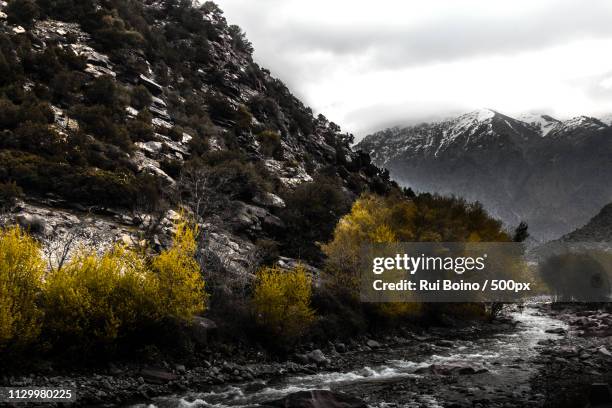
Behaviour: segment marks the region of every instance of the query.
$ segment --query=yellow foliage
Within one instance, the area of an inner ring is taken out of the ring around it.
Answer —
[[[36,337],[40,330],[40,322],[41,312],[37,306],[37,299],[40,293],[45,266],[38,243],[17,226],[0,231],[0,350],[9,345],[25,345]]]
[[[327,272],[332,271],[337,284],[357,291],[357,273],[361,260],[361,248],[364,243],[382,243],[414,240],[414,220],[416,212],[416,207],[411,201],[394,196],[385,197],[369,194],[365,194],[354,203],[350,213],[341,219],[335,229],[332,242],[322,245],[322,250],[327,256]]]
[[[118,245],[111,250],[101,255],[90,249],[82,249],[62,268],[53,272],[48,276],[45,287],[46,328],[53,334],[59,336],[69,336],[71,340],[90,342],[110,342],[115,339],[125,330],[129,330],[142,323],[158,318],[161,311],[156,304],[157,278],[146,266],[143,258],[133,251]]]
[[[159,285],[157,296],[161,307],[168,315],[185,320],[190,319],[193,315],[205,311],[206,295],[204,288],[204,282],[201,275],[199,265],[195,259],[197,246],[196,239],[198,230],[184,221],[180,221],[177,226],[172,247],[164,251],[152,260],[152,266],[158,277]]]
[[[265,328],[275,335],[288,339],[293,339],[304,333],[314,320],[315,315],[310,306],[312,287],[311,279],[303,266],[298,266],[293,270],[288,271],[275,267],[265,267],[259,271],[253,297],[253,301],[258,324]]]
[[[205,302],[204,283],[201,277],[198,263],[194,259],[196,248],[196,230],[182,220],[177,226],[172,247],[153,258],[149,268],[146,257],[134,250],[118,245],[103,254],[84,248],[77,252],[63,268],[51,272],[47,278],[44,294],[46,314],[46,329],[50,334],[86,345],[90,343],[109,343],[121,336],[145,324],[169,317],[189,319],[196,313],[203,311]]]
[[[326,264],[327,284],[338,290],[346,291],[356,298],[359,292],[359,272],[362,261],[362,249],[364,244],[403,242],[481,242],[510,241],[510,237],[502,230],[501,223],[489,217],[479,204],[469,204],[461,199],[424,194],[410,199],[395,193],[384,197],[371,194],[364,194],[354,203],[350,212],[339,221],[334,231],[333,239],[328,243],[321,246],[327,257]],[[398,317],[422,313],[419,303],[390,303],[376,305],[376,310],[386,317]]]
[[[381,225],[376,228],[370,235],[370,240],[374,243],[389,243],[396,242],[396,234],[392,231],[390,227],[386,225]]]
[[[394,318],[400,318],[412,316],[416,316],[421,314],[424,306],[420,303],[413,302],[409,303],[395,302],[393,303],[384,303],[378,304],[378,312],[382,314],[384,317],[393,319]]]

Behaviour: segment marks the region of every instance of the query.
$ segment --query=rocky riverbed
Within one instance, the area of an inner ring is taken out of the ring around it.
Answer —
[[[565,322],[568,326],[568,330],[558,332],[556,338],[539,341],[539,354],[534,362],[539,369],[532,379],[532,388],[545,396],[545,408],[584,407],[587,402],[593,407],[612,407],[609,386],[612,382],[612,314],[609,307],[597,309],[586,306],[574,305],[570,307],[552,307],[548,305],[540,308],[540,312]]]
[[[494,323],[403,331],[380,338],[363,337],[346,343],[329,343],[326,347],[302,346],[287,362],[272,361],[262,351],[244,350],[213,351],[205,358],[184,363],[160,362],[154,365],[112,364],[93,373],[53,373],[0,378],[4,384],[21,385],[71,386],[77,388],[78,405],[156,407],[313,406],[301,405],[303,397],[311,403],[320,397],[319,406],[333,406],[333,398],[340,398],[345,407],[448,407],[584,407],[590,400],[595,404],[606,404],[609,399],[607,384],[611,383],[612,347],[610,340],[612,315],[601,311],[558,309],[540,305],[513,312]],[[328,394],[311,394],[311,390],[329,390]]]

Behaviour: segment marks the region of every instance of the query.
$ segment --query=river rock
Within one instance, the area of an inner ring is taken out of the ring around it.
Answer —
[[[476,369],[470,366],[462,365],[441,365],[433,364],[426,367],[422,367],[414,371],[417,374],[422,374],[447,375],[470,375],[482,373],[489,371],[483,368],[479,369]]]
[[[368,340],[366,343],[368,347],[372,348],[373,349],[381,348],[382,346],[380,343],[374,340]]]
[[[150,368],[146,368],[141,370],[141,374],[145,381],[150,383],[157,384],[164,384],[170,381],[177,380],[178,376],[171,372],[162,369]]]
[[[262,405],[266,406],[284,408],[367,408],[367,404],[363,401],[350,395],[323,390],[313,390],[311,391],[302,391],[290,394],[282,399],[266,402]]]
[[[23,228],[34,234],[43,234],[46,232],[47,226],[46,220],[42,217],[32,214],[21,214],[16,217],[17,223]]]
[[[191,338],[199,345],[206,345],[215,334],[217,331],[217,326],[215,322],[209,319],[199,316],[195,316],[192,321],[190,326],[190,330]]]
[[[308,360],[315,363],[318,365],[327,365],[329,362],[329,360],[320,349],[316,349],[307,354]]]
[[[552,334],[556,334],[563,335],[567,333],[565,329],[561,328],[555,328],[551,329],[548,329],[544,331],[547,333]]]
[[[448,340],[438,340],[435,344],[436,346],[441,347],[447,348],[451,348],[455,345],[454,344],[452,341]]]

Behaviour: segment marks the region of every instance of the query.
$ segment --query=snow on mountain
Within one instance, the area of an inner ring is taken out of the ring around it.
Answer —
[[[548,137],[557,140],[564,139],[570,142],[576,142],[585,138],[589,138],[590,133],[602,131],[609,128],[609,126],[597,118],[585,116],[578,116],[564,121],[550,131]]]
[[[415,190],[457,195],[473,201],[480,201],[490,213],[512,226],[527,220],[533,236],[542,239],[556,238],[584,224],[588,218],[610,200],[612,189],[609,181],[612,176],[610,161],[612,154],[612,127],[596,117],[580,116],[563,121],[544,114],[523,115],[514,118],[490,109],[483,109],[461,115],[453,119],[403,128],[388,129],[367,136],[355,147],[370,154],[374,164],[387,168],[396,181]]]
[[[612,113],[608,114],[606,114],[599,117],[599,118],[601,121],[609,126],[612,126]]]
[[[542,138],[544,137],[551,131],[558,127],[562,122],[548,115],[542,114],[526,113],[518,116],[517,119],[523,122],[534,126],[541,131]]]

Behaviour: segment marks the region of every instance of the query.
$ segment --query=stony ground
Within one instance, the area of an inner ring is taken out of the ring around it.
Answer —
[[[1,385],[25,386],[38,385],[77,388],[78,406],[111,406],[150,402],[163,395],[179,395],[190,401],[196,393],[235,385],[250,393],[249,387],[269,387],[285,383],[290,378],[352,372],[359,374],[363,370],[364,378],[359,381],[330,386],[332,391],[340,391],[358,398],[372,406],[380,406],[379,401],[385,401],[384,407],[518,407],[601,407],[612,406],[607,385],[612,383],[612,341],[612,314],[605,310],[589,310],[585,308],[540,306],[536,313],[566,322],[569,329],[552,328],[550,337],[539,342],[529,358],[491,360],[484,364],[430,363],[432,357],[464,352],[481,352],[480,347],[496,342],[499,337],[520,335],[520,326],[507,317],[493,324],[485,323],[421,330],[401,330],[391,335],[379,337],[362,337],[349,342],[302,346],[286,361],[277,361],[261,350],[223,346],[204,351],[199,357],[184,361],[158,361],[154,363],[114,363],[94,368],[66,371],[42,364],[35,374],[21,375],[0,375]],[[428,363],[415,370],[416,376],[381,377],[369,375],[364,367],[380,367],[396,359]],[[498,372],[511,373],[512,378],[499,377]],[[508,365],[507,370],[497,370],[500,364]]]
[[[402,355],[416,357],[430,354],[453,347],[453,340],[484,336],[515,329],[510,321],[500,321],[493,324],[484,323],[456,328],[434,328],[423,332],[403,331],[379,338],[363,337],[347,342],[330,343],[325,346],[303,345],[286,361],[277,361],[262,351],[225,347],[221,350],[206,350],[199,357],[180,362],[161,361],[155,364],[129,363],[111,363],[105,366],[77,370],[57,369],[50,363],[42,362],[34,374],[0,375],[0,384],[23,387],[32,386],[63,387],[76,389],[78,400],[77,406],[111,406],[150,401],[156,396],[185,393],[189,390],[203,391],[224,385],[244,383],[257,379],[265,380],[266,384],[272,384],[287,376],[308,375],[326,372],[344,372],[366,366],[373,366],[386,360],[390,350],[402,350]]]
[[[559,334],[559,339],[541,343],[541,353],[535,363],[540,367],[532,385],[535,390],[545,395],[545,408],[557,407],[562,408],[585,407],[588,402],[591,406],[612,407],[612,401],[610,397],[609,386],[612,382],[612,315],[609,307],[596,309],[586,306],[574,305],[560,308],[543,307],[542,312],[569,323],[569,332]]]

